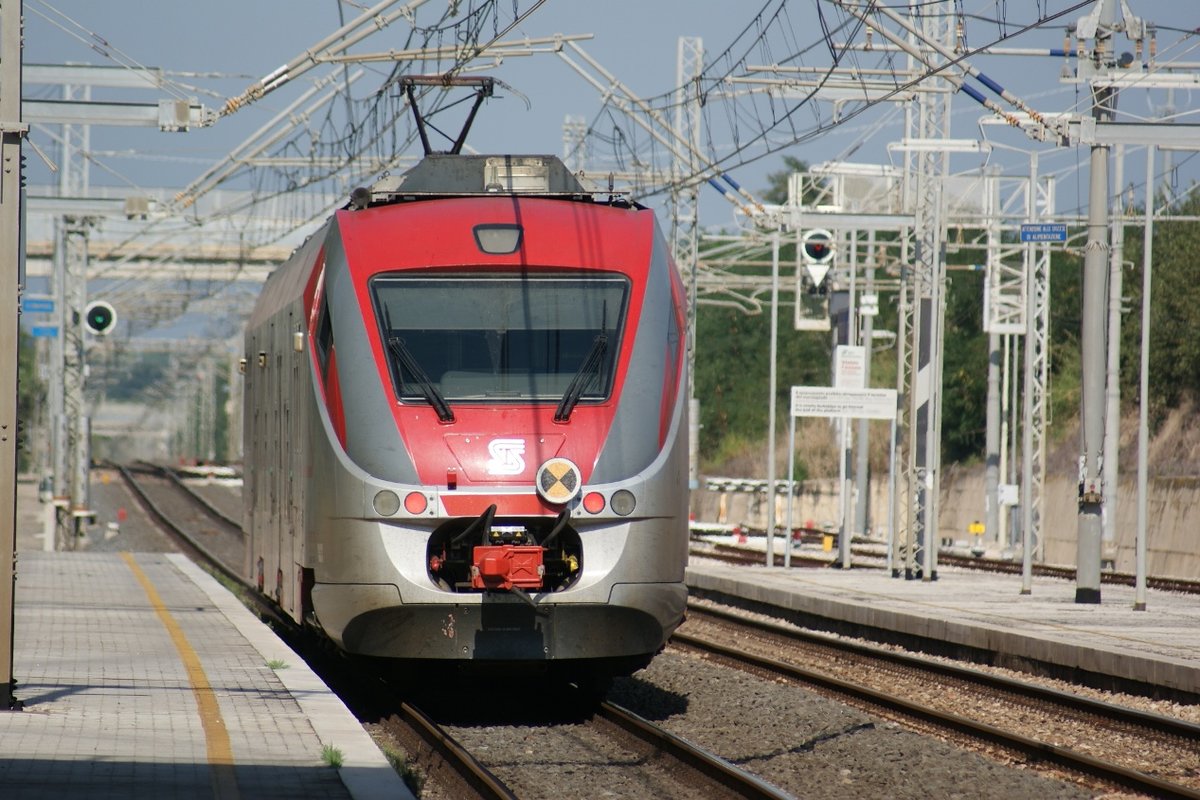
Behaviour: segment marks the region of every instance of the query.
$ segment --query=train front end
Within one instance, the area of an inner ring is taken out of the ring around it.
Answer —
[[[315,394],[313,476],[325,485],[310,498],[308,603],[319,625],[344,649],[364,655],[491,665],[536,663],[581,672],[629,673],[647,663],[682,619],[685,603],[687,468],[683,290],[651,212],[630,203],[593,198],[554,158],[433,156],[405,176],[357,197],[357,207],[338,212],[325,241],[324,270],[310,316]]]

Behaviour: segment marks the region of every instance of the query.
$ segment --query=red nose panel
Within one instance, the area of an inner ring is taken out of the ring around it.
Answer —
[[[444,441],[468,480],[473,483],[523,483],[532,485],[537,468],[548,459],[558,455],[565,439],[564,434],[446,434]]]

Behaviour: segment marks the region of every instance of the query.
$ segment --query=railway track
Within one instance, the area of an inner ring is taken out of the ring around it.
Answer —
[[[692,555],[719,560],[731,564],[760,565],[765,561],[765,551],[723,543],[712,543],[699,548],[694,541],[689,549]],[[1022,570],[1022,562],[1012,560],[961,555],[939,550],[937,565],[1008,574],[1019,574]],[[1146,583],[1149,588],[1189,594],[1200,594],[1200,581],[1173,577],[1147,576]],[[886,566],[877,546],[852,545],[851,552],[856,557],[855,568],[882,569]],[[839,565],[831,557],[793,550],[791,557],[792,566],[798,568],[835,568]],[[1040,577],[1049,577],[1073,581],[1076,575],[1075,568],[1043,564],[1032,564],[1032,575]],[[1111,585],[1134,586],[1137,578],[1133,574],[1104,570],[1101,574],[1101,583]],[[776,553],[773,560],[775,566],[784,566],[783,555]],[[820,541],[814,533],[802,538],[802,542]]]
[[[168,478],[177,488],[191,498],[211,516],[224,524],[244,539],[241,520],[227,514],[185,482],[176,471],[165,467],[158,467],[154,465],[147,465],[151,470],[153,474],[161,474]]]
[[[668,754],[672,759],[692,772],[687,783],[703,791],[696,796],[715,797],[726,796],[767,800],[782,800],[790,796],[766,782],[676,735],[646,720],[621,706],[605,701],[599,708],[596,716],[639,739],[659,754]]]
[[[226,579],[243,585],[241,559],[233,556],[241,551],[243,534],[240,527],[222,516],[213,516],[211,509],[177,479],[172,482],[163,469],[142,464],[133,466],[115,465],[126,486],[170,540],[194,560],[218,572]],[[205,526],[200,520],[206,515],[217,522],[217,526]]]
[[[698,651],[744,670],[806,684],[921,729],[949,732],[1002,750],[1028,763],[1045,763],[1107,784],[1162,798],[1200,798],[1200,778],[1194,767],[1200,760],[1200,726],[1175,719],[954,665],[743,617],[692,603],[687,624],[672,638],[672,645]],[[1040,731],[1036,737],[1020,730],[1022,726]]]
[[[485,721],[456,727],[455,721],[399,700],[412,686],[395,685],[381,676],[364,675],[361,666],[325,653],[316,667],[363,719],[377,719],[417,762],[421,771],[443,788],[434,797],[502,797],[529,796],[544,793],[523,783],[536,770],[546,782],[547,762],[537,760],[538,752],[560,752],[564,745],[549,743],[534,749],[534,764],[525,763],[525,743],[518,741],[518,751],[498,749],[494,732]],[[695,623],[711,617],[711,612],[692,607],[688,625],[672,641],[726,660],[759,659],[749,669],[817,685],[893,718],[901,717],[932,729],[991,743],[1027,761],[1048,762],[1092,776],[1093,780],[1165,797],[1200,797],[1199,791],[1127,765],[1113,764],[1062,745],[1004,731],[1000,726],[933,709],[895,696],[893,689],[853,687],[837,677],[811,670],[807,676],[791,661],[762,655],[762,644],[751,646],[743,632],[733,648],[694,634]],[[634,722],[617,707],[606,705],[566,724],[535,722],[517,738],[561,736],[570,743],[582,738],[595,743],[591,751],[566,759],[577,769],[590,769],[589,760],[604,752],[614,765],[610,779],[602,768],[586,785],[595,788],[620,779],[636,763],[638,787],[652,787],[654,796],[779,797],[778,790],[713,756],[672,737],[644,720]],[[1128,731],[1144,752],[1171,747],[1198,747],[1200,729],[1185,724],[1174,730],[1153,730],[1158,723],[1143,714],[1076,698],[1081,706],[1070,713]],[[121,471],[127,481],[172,484],[174,501],[155,500],[155,492],[138,492],[155,518],[187,535],[187,525],[172,524],[170,506],[187,495],[164,476]],[[941,666],[931,679],[942,690],[951,681],[974,685],[983,679],[975,671]],[[791,629],[765,627],[750,636],[792,640]],[[888,658],[893,665],[899,657],[873,648],[863,648],[862,658]],[[1028,703],[1063,708],[1063,697],[1033,697]],[[315,649],[294,629],[284,633],[298,649]],[[237,567],[217,566],[228,577],[242,584]],[[1019,695],[1027,690],[1006,685],[994,691]],[[776,640],[770,647],[786,651],[795,646]],[[842,662],[838,675],[860,671]],[[918,668],[908,665],[888,667],[894,672]],[[744,632],[746,623],[739,618],[735,624]],[[1200,764],[1200,748],[1192,752]],[[510,719],[500,727],[513,728]],[[207,561],[216,557],[199,553]]]
[[[391,740],[400,742],[423,774],[436,777],[439,794],[447,797],[514,798],[519,795],[471,751],[481,749],[464,744],[436,715],[408,701],[391,699],[411,693],[411,686],[397,685],[390,678],[330,652],[274,608],[242,578],[240,562],[230,563],[205,541],[205,535],[197,532],[196,510],[241,534],[236,522],[214,507],[169,470],[148,464],[116,467],[128,487],[172,541],[194,559],[246,590],[241,594],[302,654],[362,719],[377,718]],[[683,797],[780,798],[788,796],[754,776],[618,706],[605,702],[579,723],[590,728],[597,737],[620,742],[612,747],[630,753],[660,776],[654,795]],[[627,771],[627,761],[615,760],[613,773]],[[564,727],[563,737],[575,735]]]
[[[552,699],[535,707],[521,701],[520,693],[504,698],[493,698],[472,709],[442,710],[431,713],[496,776],[513,796],[585,798],[604,795],[612,797],[681,800],[697,797],[778,800],[791,796],[749,772],[611,701],[597,702],[559,689],[549,691]]]
[[[126,485],[168,537],[194,560],[242,589],[240,596],[288,642],[355,711],[360,719],[376,716],[387,720],[385,725],[396,739],[412,745],[423,742],[436,756],[438,763],[430,766],[428,756],[424,760],[424,768],[435,773],[451,787],[451,796],[476,796],[482,798],[511,798],[510,793],[442,729],[420,710],[403,702],[394,707],[379,707],[376,699],[387,689],[378,675],[364,675],[360,667],[337,656],[270,604],[242,575],[240,560],[232,564],[203,543],[194,526],[194,515],[189,513],[186,506],[203,509],[205,513],[230,525],[236,524],[204,500],[169,471],[151,464],[140,463],[132,467],[115,465]],[[161,492],[163,483],[169,483],[173,490],[171,494]]]

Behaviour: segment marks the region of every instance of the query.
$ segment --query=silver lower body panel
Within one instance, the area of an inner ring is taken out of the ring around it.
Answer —
[[[556,603],[550,596],[532,604],[509,592],[448,595],[445,603],[402,604],[394,586],[350,584],[316,584],[313,591],[314,607],[323,629],[348,652],[368,656],[404,659],[474,661],[570,661],[651,656],[659,651],[683,618],[687,592],[684,583],[615,584],[608,603]]]

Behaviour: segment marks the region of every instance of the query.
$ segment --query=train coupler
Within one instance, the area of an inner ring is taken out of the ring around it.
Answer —
[[[474,547],[470,572],[472,588],[493,590],[530,589],[542,589],[545,572],[543,560],[544,548],[537,545],[506,545],[482,545]]]

